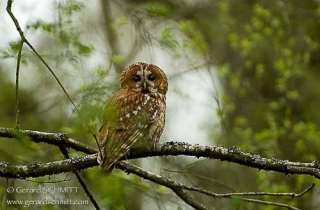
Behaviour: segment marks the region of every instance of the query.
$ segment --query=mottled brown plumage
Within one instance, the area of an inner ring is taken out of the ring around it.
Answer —
[[[164,72],[158,67],[152,64],[139,62],[131,65],[125,69],[120,78],[120,90],[109,99],[106,105],[104,116],[105,120],[100,128],[98,141],[99,147],[98,161],[103,171],[111,171],[115,163],[122,157],[127,154],[132,147],[145,146],[151,146],[158,142],[164,128],[165,122],[166,99],[165,97],[168,86],[167,78]]]

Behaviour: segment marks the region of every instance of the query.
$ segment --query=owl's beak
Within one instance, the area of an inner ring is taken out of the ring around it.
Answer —
[[[146,82],[143,82],[143,89],[146,90],[147,90],[147,86]]]

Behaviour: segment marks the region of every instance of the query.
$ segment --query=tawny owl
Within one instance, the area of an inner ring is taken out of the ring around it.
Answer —
[[[158,142],[164,128],[165,122],[166,100],[166,94],[168,86],[167,78],[164,72],[158,67],[152,64],[138,62],[131,65],[124,70],[120,79],[120,90],[109,99],[106,105],[105,112],[105,119],[99,131],[99,136],[98,140],[99,152],[97,160],[102,170],[111,172],[113,166],[118,160],[129,152],[130,148],[149,145],[153,145]]]

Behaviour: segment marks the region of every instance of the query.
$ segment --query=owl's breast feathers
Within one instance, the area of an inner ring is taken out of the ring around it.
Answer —
[[[112,97],[111,97],[106,106],[104,119],[106,119],[99,131],[99,154],[98,161],[103,170],[109,170],[114,163],[126,154],[133,146],[152,145],[158,142],[164,128],[165,120],[165,111],[166,107],[165,102],[165,95],[158,93],[148,93],[138,92],[122,89]]]

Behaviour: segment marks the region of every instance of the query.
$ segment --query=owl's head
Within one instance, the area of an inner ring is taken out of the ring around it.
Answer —
[[[168,85],[167,78],[165,74],[160,68],[155,65],[141,62],[138,62],[131,65],[124,70],[121,76],[120,81],[120,88],[125,89],[132,90],[137,92],[154,93],[160,93],[164,95],[167,93]]]

